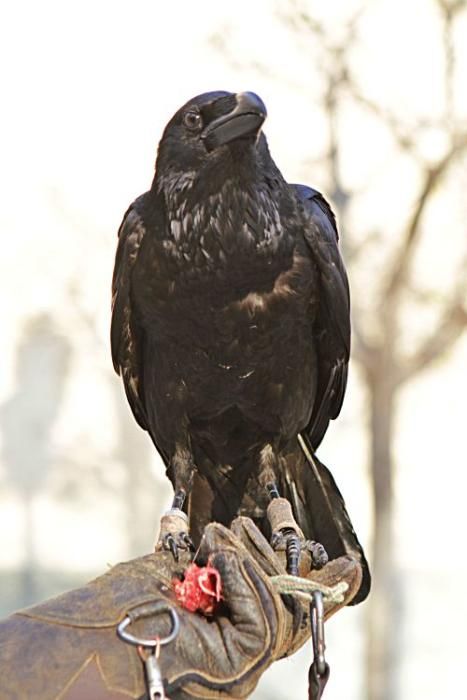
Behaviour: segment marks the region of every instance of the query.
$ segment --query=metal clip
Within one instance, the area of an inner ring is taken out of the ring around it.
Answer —
[[[145,672],[146,682],[148,694],[148,700],[166,700],[166,698],[162,676],[158,661],[158,650],[151,650],[151,652],[145,656],[141,653],[143,651],[141,647],[138,650],[143,661]]]
[[[158,600],[130,611],[117,627],[117,635],[125,642],[137,647],[139,655],[144,665],[146,682],[149,700],[162,700],[166,699],[161,671],[158,661],[161,647],[173,641],[179,633],[180,625],[179,617],[175,609],[165,601]],[[126,631],[127,627],[138,620],[157,615],[167,613],[171,616],[172,627],[168,635],[164,637],[157,637],[153,639],[138,637]],[[148,654],[144,652],[150,650]]]
[[[165,601],[158,600],[152,603],[146,604],[130,611],[122,621],[117,625],[117,635],[124,641],[135,646],[140,646],[146,648],[155,649],[158,647],[163,646],[173,641],[177,637],[180,627],[179,617],[175,609]],[[161,614],[166,612],[170,614],[172,622],[172,628],[169,634],[165,638],[148,639],[137,637],[126,631],[127,627],[138,620]]]
[[[325,658],[324,614],[323,594],[319,591],[313,591],[310,607],[310,616],[314,658],[309,670],[309,700],[320,700],[328,680],[330,670]]]
[[[312,601],[310,605],[310,612],[312,639],[314,658],[314,662],[318,675],[323,676],[326,672],[325,645],[324,618],[324,609],[323,596],[320,591],[315,590],[312,594]]]

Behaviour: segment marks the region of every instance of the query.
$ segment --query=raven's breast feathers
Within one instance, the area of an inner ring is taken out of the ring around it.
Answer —
[[[165,242],[165,249],[169,255],[176,256],[187,263],[210,265],[228,263],[233,266],[242,264],[244,256],[272,257],[282,250],[290,232],[288,226],[283,227],[279,205],[263,187],[241,189],[235,181],[228,180],[216,191],[204,197],[202,191],[194,199],[190,187],[174,191],[172,188],[165,193],[167,224],[164,231],[159,233]]]
[[[268,367],[273,374],[281,364],[309,374],[311,362],[316,380],[310,380],[308,403],[300,414],[309,416],[308,434],[315,449],[325,433],[330,419],[338,416],[346,385],[350,337],[348,284],[338,250],[334,222],[323,205],[321,195],[307,188],[295,189],[284,182],[281,192],[265,188],[263,180],[257,188],[242,189],[230,179],[218,192],[190,207],[187,189],[168,200],[176,207],[171,211],[158,199],[159,217],[154,225],[154,195],[152,191],[141,197],[127,213],[121,228],[114,278],[112,346],[115,367],[123,376],[127,395],[136,418],[157,439],[148,425],[147,396],[141,385],[149,375],[141,369],[145,344],[198,349],[200,355],[229,356],[225,363],[247,370],[265,360],[265,346],[271,345],[276,358]],[[242,355],[249,356],[246,364]],[[297,431],[305,426],[297,424]]]

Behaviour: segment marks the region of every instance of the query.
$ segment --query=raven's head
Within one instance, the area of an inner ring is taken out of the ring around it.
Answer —
[[[156,185],[163,186],[164,181],[179,179],[189,174],[193,177],[201,172],[205,166],[214,165],[233,152],[238,154],[267,149],[265,138],[261,133],[261,128],[266,117],[266,108],[261,99],[253,92],[233,93],[218,91],[200,95],[190,100],[174,115],[165,128],[159,147],[156,165]]]

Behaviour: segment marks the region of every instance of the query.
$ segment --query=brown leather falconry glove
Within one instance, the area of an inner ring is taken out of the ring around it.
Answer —
[[[296,651],[310,637],[309,604],[294,596],[278,594],[273,577],[286,574],[284,565],[249,518],[237,518],[229,530],[218,524],[207,525],[196,559],[199,564],[208,563],[220,573],[222,584],[222,602],[211,617],[183,609],[175,600],[173,579],[182,576],[190,561],[189,555],[175,563],[171,554],[163,551],[115,566],[107,573],[85,586],[13,615],[0,623],[0,660],[1,696],[13,700],[33,697],[37,700],[119,700],[148,697],[143,662],[149,653],[117,638],[116,627],[128,614],[132,624],[125,630],[138,638],[153,639],[167,637],[173,625],[173,617],[163,609],[175,609],[179,624],[178,634],[172,642],[160,648],[158,663],[167,697],[176,700],[192,698],[245,698],[253,691],[261,675],[273,661]],[[341,600],[324,606],[327,617],[352,599],[359,587],[361,578],[360,564],[349,557],[341,557],[310,576],[314,581],[331,586],[341,580],[349,584]]]

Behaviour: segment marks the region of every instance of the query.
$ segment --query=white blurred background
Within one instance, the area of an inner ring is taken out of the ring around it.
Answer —
[[[5,613],[84,582],[111,564],[151,551],[160,511],[170,503],[170,489],[148,437],[136,426],[111,366],[109,344],[110,288],[117,229],[127,205],[150,185],[158,139],[170,115],[194,94],[215,89],[256,91],[270,111],[265,129],[274,158],[288,180],[312,185],[325,193],[338,213],[353,295],[354,323],[354,360],[343,414],[328,432],[319,456],[330,466],[344,494],[356,528],[372,559],[375,583],[369,603],[343,611],[326,626],[331,674],[325,697],[329,700],[431,700],[460,694],[467,648],[463,637],[467,620],[465,540],[466,459],[463,444],[466,426],[467,356],[466,322],[467,188],[467,9],[463,0],[254,1],[179,3],[44,0],[2,4],[0,27],[3,108],[0,135],[1,237],[0,278],[1,353],[0,394],[0,613]],[[264,676],[254,698],[305,697],[310,647],[292,659],[280,662]]]

